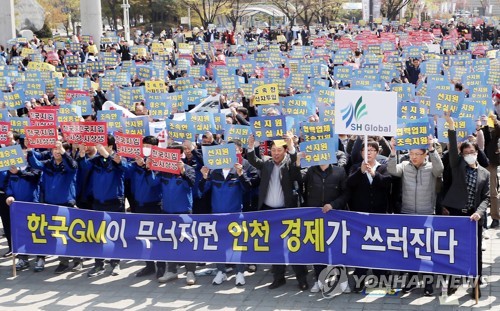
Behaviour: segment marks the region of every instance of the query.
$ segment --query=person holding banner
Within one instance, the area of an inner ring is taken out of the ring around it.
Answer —
[[[251,165],[260,170],[261,182],[259,188],[259,195],[258,210],[271,210],[275,209],[296,207],[298,204],[298,200],[295,195],[295,190],[294,183],[301,180],[301,175],[300,168],[296,165],[297,155],[292,138],[293,134],[287,133],[284,137],[286,144],[282,145],[279,140],[271,142],[271,158],[267,160],[263,160],[256,157],[254,148],[249,148],[247,158]],[[274,289],[283,286],[286,282],[284,275],[287,267],[283,265],[273,265],[273,280],[268,289]],[[307,266],[299,265],[291,265],[294,271],[301,290],[306,290],[310,287],[307,282]],[[255,142],[255,138],[253,134],[248,137],[248,146],[254,146]]]
[[[41,173],[39,170],[32,169],[31,166],[21,169],[15,166],[12,166],[8,172],[8,183],[5,191],[7,208],[15,201],[35,202],[35,203],[39,202],[39,196],[40,188],[39,184]],[[29,267],[28,255],[18,255],[18,261],[16,265],[16,270],[18,271],[30,268]],[[44,270],[45,258],[44,256],[37,256],[35,261],[36,263],[34,270],[36,272],[40,272]],[[6,234],[10,235],[10,231],[5,230]],[[4,230],[7,225],[3,222]]]
[[[28,163],[35,169],[41,170],[44,173],[42,183],[41,183],[44,202],[45,203],[70,207],[75,207],[76,201],[76,177],[78,166],[77,162],[69,155],[70,145],[67,143],[62,143],[58,141],[52,151],[52,159],[41,161],[37,159],[32,150],[28,149]],[[60,262],[58,266],[55,270],[55,274],[61,274],[69,271],[69,257],[59,257]],[[73,258],[73,270],[79,270],[83,267],[81,258]]]
[[[388,172],[393,176],[401,178],[402,188],[402,199],[401,214],[435,215],[436,198],[437,196],[436,189],[436,185],[437,179],[441,177],[444,169],[441,159],[434,147],[433,140],[433,136],[429,134],[428,141],[428,149],[411,149],[409,152],[410,160],[397,164],[395,144],[396,146],[396,141],[393,137],[391,141],[391,152],[387,166]],[[405,293],[412,291],[417,288],[418,282],[415,281],[416,273],[408,273],[409,280],[403,289]],[[433,295],[433,286],[432,277],[423,277],[426,281],[424,292],[425,297]]]
[[[347,207],[347,203],[349,196],[346,184],[347,176],[344,168],[331,164],[324,164],[310,167],[302,171],[302,178],[304,189],[303,191],[305,199],[304,206],[313,207],[321,207],[324,213],[334,209],[337,210],[345,210]],[[310,291],[316,293],[323,289],[323,284],[319,277],[321,273],[326,267],[326,265],[314,265],[314,269],[316,281]],[[297,165],[300,165],[300,158],[304,156],[304,152],[300,152],[297,157]]]
[[[241,141],[239,147],[237,142],[230,141],[236,145],[238,163],[235,164],[233,168],[227,168],[210,170],[204,166],[201,170],[203,177],[199,185],[201,193],[211,192],[211,197],[212,213],[240,213],[243,209],[245,194],[249,192],[252,188],[252,184],[251,175],[255,180],[255,174],[246,170],[244,164],[246,164],[246,168],[256,170],[248,162],[241,157]],[[213,280],[213,285],[218,285],[227,280],[225,263],[217,264],[218,273]],[[236,264],[236,270],[237,272],[235,280],[236,286],[240,286],[245,285],[245,280],[244,276],[245,264]]]
[[[154,173],[147,166],[144,158],[137,156],[134,162],[128,162],[126,165],[126,169],[130,177],[131,185],[131,189],[133,200],[132,204],[134,205],[133,212],[147,214],[162,214],[161,204],[162,196],[160,183],[153,185],[153,178]],[[146,266],[137,273],[135,277],[147,276],[156,273],[157,280],[165,274],[166,262],[156,262],[156,268],[154,261],[146,261]],[[153,136],[147,136],[142,139],[143,145],[143,154],[146,159],[151,155],[151,146],[158,146],[158,139]]]
[[[92,195],[94,199],[93,204],[93,209],[97,211],[112,212],[124,212],[124,184],[125,162],[115,151],[116,149],[115,139],[110,133],[107,137],[107,146],[97,145],[96,148],[99,155],[91,159],[86,159],[91,165],[91,171]],[[100,275],[105,272],[104,265],[104,259],[97,259],[96,257],[94,266],[87,274],[88,278]],[[111,275],[115,276],[120,274],[120,260],[110,259],[111,271]]]
[[[73,144],[78,147],[78,152],[75,156],[78,166],[76,188],[76,204],[79,209],[93,210],[92,209],[93,200],[92,195],[91,172],[92,167],[89,160],[97,156],[97,150],[95,146],[89,146],[79,145]]]
[[[449,163],[452,174],[452,183],[447,193],[442,202],[443,208],[443,214],[455,216],[467,216],[473,221],[477,222],[477,242],[478,274],[473,287],[472,298],[479,298],[481,294],[479,283],[482,273],[482,224],[485,218],[490,198],[489,194],[490,188],[490,178],[488,170],[480,166],[477,161],[477,155],[479,149],[477,145],[469,142],[463,142],[460,146],[460,156],[458,149],[457,139],[454,122],[448,112],[445,116],[448,127],[449,151]],[[451,295],[457,291],[458,287],[457,280],[452,276],[448,285],[448,295]],[[478,295],[476,297],[476,287]]]
[[[152,175],[153,181],[152,186],[160,185],[162,196],[162,212],[168,214],[191,214],[193,206],[193,189],[195,182],[195,172],[193,168],[182,161],[178,161],[178,173],[175,173],[159,171]],[[167,266],[167,270],[164,275],[158,278],[158,282],[165,283],[178,279],[177,262],[169,262]],[[187,285],[194,285],[196,282],[195,272],[196,268],[196,263],[184,263],[187,271],[186,280]],[[184,148],[178,145],[172,145],[167,149],[173,149],[180,150],[180,154],[182,155]],[[146,165],[151,167],[151,158],[148,158]]]
[[[389,205],[389,193],[391,188],[392,178],[387,169],[387,165],[379,163],[377,159],[380,149],[379,144],[375,141],[368,141],[367,148],[367,158],[365,159],[364,145],[360,152],[364,162],[355,165],[351,168],[351,172],[346,183],[350,193],[349,204],[349,209],[352,211],[368,213],[376,213],[387,214]],[[353,273],[359,280],[352,292],[362,292],[364,285],[364,280],[369,269],[361,268],[356,268]],[[373,269],[373,274],[378,277],[386,273],[385,271]]]

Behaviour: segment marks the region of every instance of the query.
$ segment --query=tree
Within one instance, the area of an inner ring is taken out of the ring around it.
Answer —
[[[411,0],[383,0],[382,3],[381,11],[383,16],[388,18],[389,21],[396,20],[397,17],[399,13]]]
[[[293,27],[295,23],[296,18],[300,16],[303,12],[301,11],[304,9],[303,0],[272,0],[271,3],[277,7],[280,11],[282,11],[289,21],[290,25],[290,27]],[[308,1],[310,0],[306,0],[304,1]]]
[[[76,23],[80,21],[80,0],[40,0],[39,2],[41,6],[45,9],[50,21],[50,27],[57,28],[61,23],[65,29],[66,33],[70,34],[70,28],[75,31],[76,27]]]
[[[236,27],[239,20],[243,17],[249,14],[250,12],[244,10],[251,4],[253,4],[249,1],[243,2],[243,0],[231,0],[228,4],[228,9],[226,14],[225,15],[231,23],[235,32],[236,28]]]
[[[104,0],[106,1],[102,1],[102,12],[103,16],[105,16],[108,21],[108,24],[115,30],[117,30],[118,24],[119,13],[121,9],[120,5],[122,4],[122,1],[118,0]]]
[[[199,17],[202,23],[203,27],[208,27],[208,25],[213,23],[217,15],[227,7],[231,0],[188,0],[184,3],[193,10]]]

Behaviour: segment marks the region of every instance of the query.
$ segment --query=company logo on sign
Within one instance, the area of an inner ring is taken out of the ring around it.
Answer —
[[[345,108],[341,110],[342,118],[343,121],[346,122],[346,128],[348,128],[351,124],[353,122],[353,118],[355,118],[356,122],[360,122],[358,121],[363,117],[367,115],[367,111],[366,106],[367,105],[362,102],[362,97],[361,95],[353,109],[353,104],[350,104]]]

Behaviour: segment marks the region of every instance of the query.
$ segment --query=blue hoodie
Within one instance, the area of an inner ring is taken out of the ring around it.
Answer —
[[[9,173],[9,180],[6,192],[7,197],[13,196],[16,201],[35,202],[35,203],[39,202],[39,198],[40,184],[39,184],[41,173],[39,170],[35,170],[28,166],[25,170],[20,170],[15,174]]]
[[[187,214],[191,213],[193,202],[193,188],[195,180],[195,173],[193,168],[184,163],[185,173],[181,175],[176,175],[174,174],[161,172],[154,175],[154,184],[160,184],[162,192],[162,207],[165,213],[172,214]]]
[[[57,165],[54,159],[39,161],[35,156],[32,151],[28,151],[28,163],[35,169],[41,170],[43,173],[43,181],[41,184],[44,195],[44,202],[49,204],[64,205],[75,205],[76,201],[76,185],[77,163],[66,153],[62,154],[62,162]]]

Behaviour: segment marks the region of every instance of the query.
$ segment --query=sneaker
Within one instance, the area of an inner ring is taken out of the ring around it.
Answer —
[[[227,280],[227,278],[226,274],[221,271],[218,271],[217,275],[215,277],[212,282],[214,285],[218,285],[222,284],[222,282]]]
[[[194,285],[196,282],[196,278],[194,273],[190,271],[188,271],[186,277],[186,284],[189,285]]]
[[[113,276],[117,276],[119,275],[121,271],[120,266],[121,265],[117,264],[113,266],[112,266],[110,275],[111,274]]]
[[[34,272],[40,272],[44,270],[45,262],[46,261],[42,258],[38,258],[37,262],[36,263],[34,268]]]
[[[238,272],[236,275],[235,284],[237,286],[241,286],[245,285],[245,278],[243,273],[242,272]]]
[[[105,272],[104,266],[102,266],[98,265],[100,266],[95,266],[88,272],[87,276],[89,277],[93,277],[101,275]]]
[[[75,272],[83,270],[83,262],[79,261],[77,261],[73,263],[72,271],[76,271]]]
[[[406,285],[402,290],[403,293],[407,293],[411,292],[417,288],[417,285],[413,283],[409,283],[411,284]]]
[[[16,271],[20,271],[28,269],[30,265],[28,260],[23,259],[19,259],[16,265]]]
[[[177,273],[169,272],[167,271],[162,277],[158,278],[158,282],[161,283],[165,283],[171,281],[172,281],[178,278],[178,274]]]
[[[69,265],[67,265],[62,263],[61,262],[55,270],[54,273],[57,274],[62,274],[70,270]]]
[[[429,296],[433,296],[434,291],[433,290],[433,286],[431,285],[426,285],[424,289],[424,296],[431,297]]]
[[[323,290],[323,286],[322,282],[318,281],[316,281],[313,286],[310,290],[311,293],[317,293],[322,290]]]

